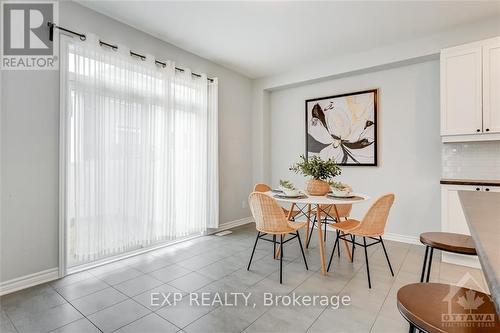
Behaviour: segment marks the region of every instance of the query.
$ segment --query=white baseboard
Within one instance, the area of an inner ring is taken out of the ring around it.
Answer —
[[[55,280],[59,278],[59,268],[53,268],[42,271],[2,282],[0,282],[0,296],[33,286]]]
[[[442,253],[442,262],[450,263],[453,264],[457,265],[466,266],[478,269],[481,269],[481,266],[479,260],[477,256],[463,255],[451,253]]]
[[[393,233],[386,233],[383,235],[383,239],[411,244],[418,245],[422,245],[418,237],[404,235]],[[253,217],[243,218],[238,220],[232,221],[222,224],[219,228],[210,233],[215,233],[240,226],[250,223],[254,223]],[[330,228],[327,228],[327,232],[334,232],[334,230]],[[317,229],[317,226],[314,227]]]
[[[0,296],[40,284],[55,280],[59,278],[59,268],[54,268],[12,279],[4,282],[0,282]],[[209,234],[215,233],[254,222],[252,217],[248,217],[237,220],[228,222],[223,224],[212,232]],[[196,236],[191,238],[185,239],[151,248],[138,250],[138,253],[128,253],[126,256],[118,258],[107,258],[105,263],[123,259],[123,258],[154,250],[161,247],[170,246],[190,239],[200,237]],[[94,267],[103,263],[97,264],[93,262],[92,266],[86,267],[80,267],[80,269],[72,270],[71,273],[73,273]]]
[[[388,240],[393,241],[405,243],[417,245],[423,245],[420,241],[419,237],[410,236],[392,233],[384,233],[383,238],[384,240]]]
[[[249,223],[253,223],[254,221],[252,216],[248,217],[232,221],[227,222],[220,225],[219,228],[216,229],[212,232],[210,234],[216,233],[229,229],[244,225]]]

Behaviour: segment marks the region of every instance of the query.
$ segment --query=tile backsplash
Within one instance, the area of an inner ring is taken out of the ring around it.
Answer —
[[[493,141],[489,142],[446,143],[442,143],[442,178],[448,178],[471,179],[500,179],[500,141]]]

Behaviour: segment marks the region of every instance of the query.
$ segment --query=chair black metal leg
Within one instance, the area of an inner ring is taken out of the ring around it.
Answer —
[[[281,245],[280,247],[280,253],[283,258],[284,256],[284,249]],[[285,240],[286,235],[282,235],[283,241]]]
[[[356,245],[355,244],[354,242],[352,245],[354,249]],[[349,219],[346,217],[345,220],[346,221]],[[354,238],[355,240],[355,236],[353,236]]]
[[[426,282],[429,282],[430,277],[431,267],[433,256],[433,247],[431,247],[430,252],[430,254],[428,260],[428,266],[427,271]]]
[[[308,248],[311,240],[314,228],[316,221],[316,217],[315,217],[312,223],[312,225],[310,229],[309,237],[307,241],[306,248]]]
[[[306,268],[306,270],[308,270],[308,266],[305,255],[304,251],[300,237],[298,230],[296,232],[299,244],[302,254],[303,258]]]
[[[327,269],[327,273],[330,269],[330,268],[332,261],[333,255],[334,257],[335,250],[337,246],[339,241],[338,234],[337,232],[337,235],[332,252],[330,257],[329,262]],[[340,248],[340,245],[339,246]]]
[[[248,264],[247,269],[248,271],[250,268],[250,267],[254,254],[258,240],[259,240],[260,232],[258,232],[253,248],[251,256]]]
[[[281,233],[280,238],[280,250],[281,248],[280,255],[280,284],[282,284],[282,270],[283,254],[283,236]]]
[[[371,290],[371,285],[370,274],[369,267],[368,254],[366,242],[366,238],[364,236],[363,238],[364,250],[365,254],[365,258],[367,273],[369,287]]]
[[[324,240],[326,243],[327,237],[327,219],[325,216],[324,223]]]
[[[415,331],[415,327],[411,322],[409,325],[409,333],[414,333]]]
[[[276,235],[273,235],[273,259],[276,259]]]
[[[426,266],[428,256],[429,246],[426,246],[426,248],[424,258],[422,269],[421,275],[420,282],[424,282],[424,278]]]
[[[355,237],[357,236],[351,235],[351,238],[353,242],[352,245],[351,261],[352,263],[354,259],[354,258],[355,242],[354,244],[355,240]]]
[[[388,254],[385,247],[384,243],[381,236],[379,236],[379,238],[381,242],[384,252],[385,256],[389,266],[391,273],[392,276],[394,276],[393,270],[389,259]]]
[[[339,241],[338,248],[338,256],[340,259],[340,252],[341,248],[340,243]],[[340,231],[337,230],[337,239],[338,239],[340,235]]]

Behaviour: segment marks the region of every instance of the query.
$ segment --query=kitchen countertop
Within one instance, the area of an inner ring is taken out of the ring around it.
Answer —
[[[495,180],[467,179],[453,179],[443,178],[440,180],[440,184],[457,185],[468,185],[487,186],[500,186],[500,180]]]
[[[500,193],[467,191],[459,191],[458,193],[467,222],[478,253],[479,260],[494,302],[496,306],[497,313],[500,314]]]

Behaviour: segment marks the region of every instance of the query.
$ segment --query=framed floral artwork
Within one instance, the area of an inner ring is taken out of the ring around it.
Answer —
[[[333,158],[340,165],[348,166],[352,165],[361,166],[377,166],[377,89],[368,90],[332,96],[310,99],[305,101],[306,121],[306,156],[313,155],[318,155],[323,159]]]

